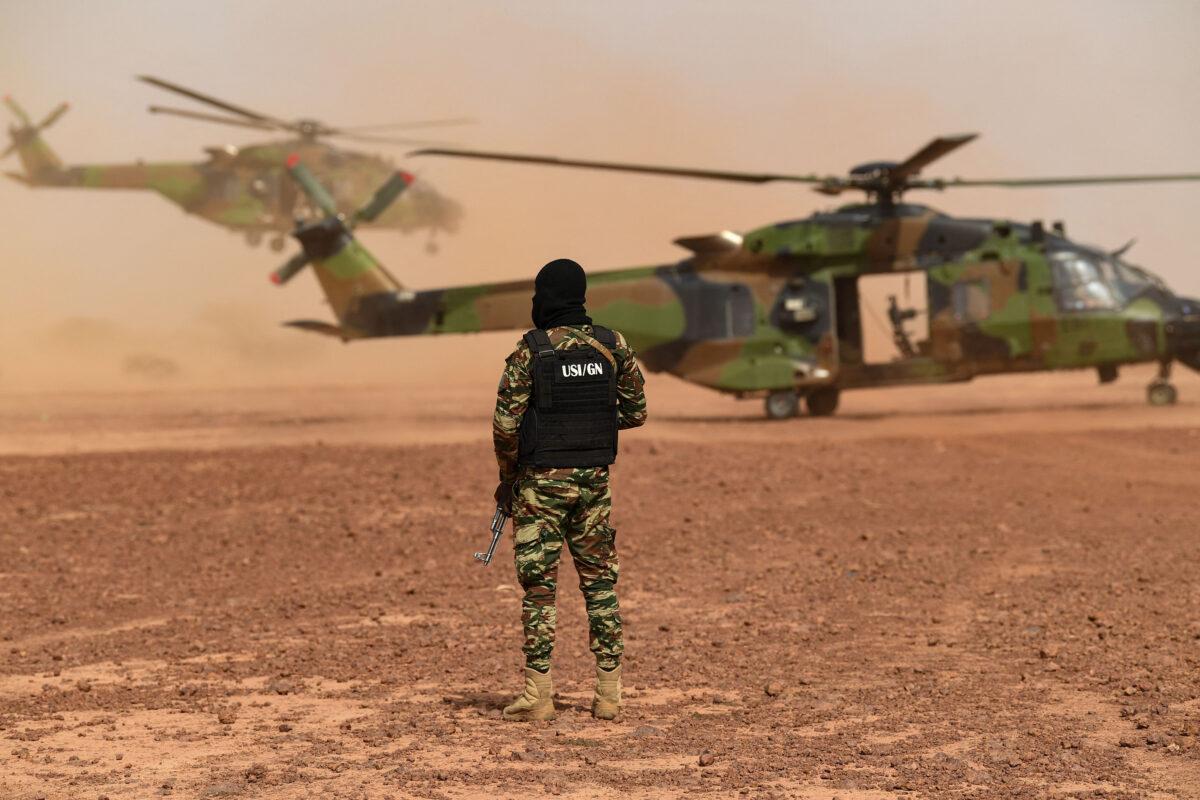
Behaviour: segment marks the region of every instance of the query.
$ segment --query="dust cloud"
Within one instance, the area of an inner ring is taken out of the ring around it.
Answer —
[[[178,103],[131,79],[148,72],[267,113],[349,125],[470,114],[481,124],[439,133],[462,146],[734,169],[840,173],[866,159],[903,158],[934,135],[975,129],[985,136],[937,166],[943,175],[981,176],[1197,170],[1194,134],[1200,127],[1200,56],[1191,43],[1200,8],[1192,3],[1022,2],[999,6],[935,3],[747,4],[359,3],[348,13],[324,3],[271,0],[248,5],[228,1],[199,4],[140,2],[7,3],[0,8],[0,85],[38,118],[64,98],[73,108],[45,137],[67,164],[201,160],[203,146],[270,141],[271,135],[147,115],[147,103]],[[265,277],[286,255],[248,247],[238,236],[181,211],[147,192],[31,189],[1,181],[0,391],[117,387],[446,381],[488,387],[515,334],[344,344],[280,327],[285,320],[330,318],[311,275],[275,289]],[[401,147],[386,152],[465,206],[463,230],[430,256],[424,237],[367,231],[363,240],[411,288],[524,277],[550,258],[569,255],[594,269],[667,262],[681,256],[672,238],[722,229],[744,230],[831,206],[830,200],[794,186],[755,187],[405,157]],[[1200,294],[1191,229],[1200,209],[1200,186],[1173,186],[1015,191],[975,190],[910,198],[959,214],[1066,220],[1073,236],[1108,247],[1138,235],[1132,256],[1183,292]]]

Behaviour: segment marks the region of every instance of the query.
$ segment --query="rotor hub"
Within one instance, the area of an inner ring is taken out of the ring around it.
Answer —
[[[295,126],[295,130],[302,138],[311,140],[316,138],[323,132],[324,127],[319,121],[310,119],[301,119],[296,121]]]
[[[850,169],[849,174],[853,176],[862,176],[867,177],[885,175],[899,166],[899,162],[885,161],[876,161],[862,164]]]

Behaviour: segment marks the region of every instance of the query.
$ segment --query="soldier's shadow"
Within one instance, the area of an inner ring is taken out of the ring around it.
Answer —
[[[513,701],[514,694],[488,693],[464,693],[455,695],[447,694],[443,696],[442,701],[445,705],[458,709],[471,709],[489,712],[499,712],[502,708]],[[590,713],[591,708],[589,698],[581,699],[556,694],[554,704],[557,711],[574,711],[582,713]]]
[[[443,696],[443,703],[454,708],[465,709],[473,709],[487,711],[497,711],[512,701],[512,695],[488,692],[489,693],[466,693],[454,695],[448,694]]]

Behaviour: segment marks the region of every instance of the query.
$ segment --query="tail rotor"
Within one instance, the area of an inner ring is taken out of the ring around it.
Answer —
[[[19,122],[18,126],[10,127],[11,143],[0,155],[0,159],[7,157],[22,146],[37,138],[40,134],[58,121],[69,109],[69,104],[65,102],[61,103],[39,122],[35,125],[23,108],[10,96],[6,95],[3,99],[4,103]]]
[[[310,263],[328,261],[340,255],[354,242],[352,231],[358,224],[371,222],[381,214],[406,190],[413,180],[413,175],[400,171],[394,173],[363,206],[348,218],[338,211],[335,200],[311,171],[293,154],[287,159],[286,166],[292,177],[323,215],[322,220],[299,222],[292,235],[301,243],[302,250],[269,275],[271,282],[283,286]]]
[[[305,267],[311,262],[306,252],[300,252],[292,257],[280,267],[271,273],[269,277],[272,283],[279,285],[283,285],[289,281]]]
[[[397,171],[380,187],[369,201],[355,213],[354,218],[355,224],[368,223],[372,222],[389,207],[408,187],[413,181],[413,176],[407,172]]]

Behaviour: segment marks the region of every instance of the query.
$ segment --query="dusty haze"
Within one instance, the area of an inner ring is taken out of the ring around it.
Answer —
[[[279,290],[265,278],[284,258],[144,193],[29,189],[0,179],[0,785],[0,799],[392,797],[843,797],[1200,797],[1196,499],[1200,488],[1200,373],[1179,369],[1180,404],[1159,409],[1143,401],[1153,365],[1124,370],[1120,382],[1097,388],[1094,372],[1006,376],[964,384],[849,393],[835,417],[771,424],[760,410],[665,375],[649,376],[650,423],[624,439],[613,480],[627,646],[622,719],[594,725],[583,603],[563,572],[555,666],[559,720],[518,732],[498,719],[519,675],[520,606],[507,539],[490,568],[479,567],[496,477],[488,425],[498,369],[517,333],[343,344],[279,327],[283,319],[330,317],[310,274]],[[68,163],[201,159],[204,145],[263,141],[253,133],[146,115],[145,105],[168,100],[132,77],[152,73],[268,113],[347,125],[470,114],[482,122],[446,136],[466,146],[737,169],[839,172],[870,159],[903,158],[937,134],[978,131],[985,135],[938,167],[971,177],[1200,170],[1199,3],[510,2],[502,3],[0,1],[0,84],[39,118],[62,99],[75,106],[47,137]],[[544,261],[569,254],[595,270],[679,259],[672,238],[801,217],[832,202],[801,187],[741,187],[680,180],[430,160],[405,163],[466,206],[463,232],[430,257],[423,238],[368,231],[362,238],[412,288],[530,276]],[[983,190],[913,197],[955,213],[1065,220],[1076,238],[1112,248],[1137,235],[1133,256],[1187,294],[1200,295],[1193,259],[1200,185],[1032,191]]]
[[[74,108],[46,137],[68,164],[200,159],[203,145],[254,143],[270,136],[147,115],[145,105],[170,99],[131,78],[152,73],[285,118],[306,115],[345,125],[463,114],[476,115],[480,125],[447,132],[446,138],[466,146],[738,169],[839,172],[867,159],[902,158],[936,134],[978,130],[984,137],[938,166],[943,175],[990,176],[1199,170],[1200,56],[1194,46],[1200,11],[1196,3],[881,3],[659,3],[356,3],[350,13],[328,3],[6,2],[0,2],[0,85],[38,118],[63,99]],[[449,381],[489,387],[512,334],[346,346],[278,328],[282,319],[329,316],[309,276],[280,291],[265,281],[282,256],[246,247],[238,236],[185,214],[152,193],[29,189],[4,180],[0,185],[2,288],[0,295],[0,390],[124,386]],[[831,202],[798,186],[749,187],[426,159],[405,164],[466,205],[465,226],[435,257],[425,254],[423,238],[380,232],[363,239],[413,288],[526,276],[550,258],[569,255],[596,269],[677,259],[672,237],[727,228],[741,230],[806,214]],[[1042,190],[980,190],[912,197],[955,213],[1066,220],[1074,237],[1113,248],[1136,235],[1132,259],[1162,274],[1177,290],[1200,295],[1192,230],[1200,212],[1200,184],[1151,187]]]

